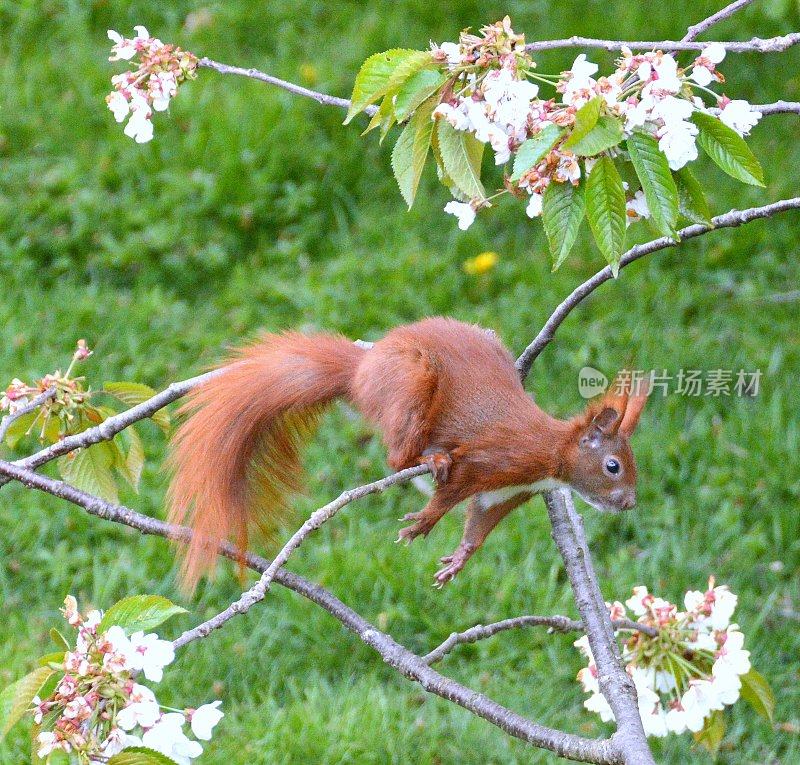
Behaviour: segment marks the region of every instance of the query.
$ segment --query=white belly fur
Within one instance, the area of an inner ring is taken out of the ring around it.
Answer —
[[[550,490],[566,487],[568,485],[555,479],[545,479],[531,484],[506,487],[501,489],[475,494],[479,506],[484,511],[521,493],[531,493],[535,494]]]

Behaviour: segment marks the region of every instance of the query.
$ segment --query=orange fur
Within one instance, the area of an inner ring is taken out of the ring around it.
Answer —
[[[312,431],[322,407],[336,397],[348,394],[351,378],[364,351],[343,337],[328,335],[307,336],[294,332],[266,336],[259,342],[240,349],[222,373],[193,391],[181,411],[192,413],[175,434],[172,464],[175,474],[169,493],[170,522],[181,523],[187,520],[196,533],[183,558],[182,579],[191,588],[213,560],[218,542],[231,537],[239,549],[246,550],[248,521],[255,509],[261,510],[260,518],[273,519],[287,510],[287,495],[301,489],[300,446]]]

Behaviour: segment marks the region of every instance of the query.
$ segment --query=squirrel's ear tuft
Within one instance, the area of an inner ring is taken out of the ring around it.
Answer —
[[[635,394],[629,398],[625,413],[620,425],[619,429],[622,434],[629,438],[635,430],[649,394],[649,389],[644,392]]]
[[[604,437],[614,434],[619,427],[622,419],[622,414],[612,407],[604,406],[599,407],[595,406],[588,410],[586,416],[587,423],[580,439],[581,446],[588,448],[595,448],[600,445]]]

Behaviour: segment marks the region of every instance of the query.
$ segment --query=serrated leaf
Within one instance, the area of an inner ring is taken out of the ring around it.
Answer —
[[[387,95],[383,99],[378,109],[372,116],[366,128],[361,134],[362,137],[376,128],[380,127],[381,142],[392,126],[395,122],[395,117],[391,97]]]
[[[631,160],[641,184],[653,223],[660,234],[674,239],[679,206],[679,199],[677,187],[671,173],[667,157],[660,151],[657,140],[651,135],[642,130],[637,129],[627,138],[627,145]]]
[[[549,245],[553,261],[553,271],[559,268],[566,258],[574,245],[585,211],[584,199],[582,191],[574,187],[569,183],[560,183],[552,182],[545,191],[543,198],[542,221]]]
[[[186,613],[186,609],[176,605],[163,596],[153,595],[138,595],[124,598],[109,608],[104,614],[98,628],[98,632],[104,631],[114,625],[121,626],[127,635],[140,631],[152,630],[173,616],[182,613]]]
[[[763,675],[751,668],[749,672],[741,676],[741,697],[748,702],[755,712],[772,723],[776,701],[773,690]]]
[[[410,210],[412,206],[427,157],[434,125],[431,115],[437,104],[436,98],[431,98],[418,108],[401,133],[392,152],[391,165],[400,190]]]
[[[370,56],[362,65],[356,77],[351,98],[351,104],[343,124],[348,124],[355,115],[387,93],[391,76],[397,67],[412,55],[421,53],[419,51],[408,49],[393,49]]]
[[[485,200],[485,190],[480,179],[482,158],[484,145],[470,134],[463,131],[458,131],[444,119],[437,122],[438,145],[445,171],[454,184],[470,199]]]
[[[612,267],[615,277],[618,271],[620,257],[624,249],[626,226],[626,205],[624,189],[620,176],[612,160],[608,157],[602,157],[595,162],[586,184],[585,193],[586,215],[595,240],[601,252]]]
[[[696,110],[692,115],[692,121],[701,129],[696,141],[714,162],[728,175],[747,184],[763,187],[765,185],[762,167],[744,140],[732,129],[713,116]]]
[[[65,653],[65,651],[58,651],[43,656],[38,659],[37,662],[40,667],[48,667],[52,664],[63,664]]]
[[[674,173],[679,197],[679,213],[691,222],[704,225],[712,226],[710,210],[702,187],[687,166]]]
[[[549,152],[562,135],[563,131],[553,123],[548,123],[539,133],[524,142],[517,150],[514,160],[511,181],[518,181],[522,175],[542,160]]]
[[[111,757],[108,761],[108,765],[176,765],[175,761],[171,758],[156,751],[145,747],[130,747],[125,749],[121,752]]]
[[[692,734],[695,742],[704,748],[711,754],[712,758],[716,757],[725,734],[726,725],[723,713],[716,709],[705,721],[703,728],[698,732]]]
[[[37,412],[29,412],[13,421],[8,428],[5,437],[5,441],[8,447],[12,449],[16,448],[17,444],[25,435],[34,422],[38,414]]]
[[[430,50],[414,50],[411,54],[402,60],[393,70],[387,82],[387,93],[394,93],[411,77],[427,67],[435,66],[435,62],[433,58]]]
[[[592,99],[577,110],[571,136],[564,142],[564,148],[569,148],[584,137],[594,128],[598,121],[601,107],[602,100],[599,96]]]
[[[60,631],[55,628],[51,628],[49,634],[51,639],[59,649],[63,648],[65,652],[71,650],[69,644],[66,639]]]
[[[397,120],[403,122],[424,102],[441,88],[447,81],[447,76],[435,69],[423,69],[407,79],[397,91],[394,101],[394,113]]]
[[[112,470],[114,458],[113,448],[107,441],[69,453],[58,459],[58,468],[63,479],[77,488],[113,503],[118,503],[118,491]]]
[[[122,402],[131,406],[137,405],[156,395],[156,391],[146,384],[125,381],[104,383],[104,390]],[[170,416],[166,409],[162,408],[153,413],[150,417],[166,434],[170,428]]]
[[[436,165],[438,179],[448,190],[457,201],[468,202],[469,198],[459,190],[447,173],[445,169],[439,146],[438,130],[434,129],[431,138],[431,147]]]
[[[38,693],[40,689],[53,673],[53,670],[48,667],[40,667],[4,689],[0,694],[0,740],[1,742],[11,729],[31,707],[33,699]]]
[[[592,129],[582,137],[571,142],[568,147],[565,141],[565,146],[579,156],[594,156],[619,144],[623,140],[624,136],[622,125],[620,121],[610,116],[601,116]],[[573,133],[570,140],[575,137]]]

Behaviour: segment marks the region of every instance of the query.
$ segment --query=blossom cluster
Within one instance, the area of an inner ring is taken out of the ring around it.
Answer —
[[[634,629],[624,646],[623,659],[636,687],[641,718],[647,735],[661,737],[669,733],[700,732],[711,713],[737,702],[742,686],[741,677],[751,671],[749,652],[744,649],[744,635],[732,620],[738,597],[725,586],[716,586],[712,576],[705,591],[688,591],[684,598],[684,611],[679,610],[675,604],[653,595],[643,586],[634,587],[632,596],[623,604],[618,601],[609,605],[612,620],[627,619],[626,605],[640,624],[657,629],[655,637]],[[614,715],[599,687],[597,670],[586,636],[574,642],[588,660],[588,666],[579,671],[578,678],[585,692],[592,695],[583,703],[587,709],[597,713],[605,721],[613,721]]]
[[[99,765],[126,748],[145,747],[165,755],[179,765],[187,765],[203,751],[202,745],[194,739],[209,740],[214,727],[223,716],[217,701],[192,710],[163,712],[152,690],[135,681],[140,673],[150,682],[160,682],[164,668],[174,660],[173,645],[154,634],[134,633],[128,637],[121,626],[112,626],[99,631],[103,614],[95,610],[81,616],[74,597],[67,596],[62,612],[69,625],[77,631],[75,646],[64,654],[63,661],[52,667],[64,673],[49,696],[33,699],[32,716],[39,729],[35,745],[39,758],[45,758],[57,750],[76,755],[81,762]],[[195,738],[191,738],[183,731],[187,721]]]
[[[129,117],[124,133],[139,143],[149,142],[153,136],[152,111],[166,111],[172,98],[177,94],[178,86],[187,79],[194,79],[198,60],[193,54],[151,36],[144,26],[135,26],[136,37],[132,39],[125,38],[112,29],[107,32],[113,44],[109,61],[123,60],[132,62],[135,68],[112,77],[113,91],[106,97],[106,101],[117,122],[121,123]]]
[[[679,170],[698,156],[696,140],[699,130],[690,117],[696,111],[709,111],[695,90],[715,96],[721,122],[745,137],[762,116],[745,101],[715,95],[707,86],[725,79],[716,67],[726,56],[722,44],[712,43],[684,69],[670,52],[657,51],[634,55],[630,49],[623,49],[615,70],[607,76],[596,77],[599,67],[580,54],[570,69],[557,76],[539,74],[525,46],[524,36],[513,33],[508,18],[481,30],[481,36],[463,33],[458,43],[433,44],[433,56],[456,78],[453,86],[444,90],[442,100],[433,113],[433,119],[446,119],[456,130],[469,132],[478,140],[491,146],[497,166],[506,164],[525,141],[541,135],[548,126],[563,129],[544,156],[518,178],[506,179],[506,191],[528,197],[526,212],[529,217],[541,215],[544,190],[553,182],[577,184],[591,170],[595,157],[575,154],[568,143],[579,109],[597,98],[603,114],[620,125],[620,143],[639,127],[655,137],[672,170]],[[486,199],[448,202],[445,211],[456,216],[462,231],[472,225],[476,210],[488,205]],[[631,220],[650,216],[642,191],[638,191],[629,197],[628,214]],[[539,83],[553,91],[542,98]],[[601,150],[619,154],[619,150],[612,146]]]
[[[88,358],[92,353],[84,339],[80,339],[73,354],[71,362],[64,374],[59,370],[46,374],[31,385],[17,378],[12,380],[0,397],[0,410],[5,410],[10,414],[15,414],[29,404],[31,399],[51,389],[55,391],[54,396],[43,404],[40,413],[43,432],[51,416],[67,421],[73,420],[76,412],[90,397],[92,393],[84,388],[82,377],[72,377],[71,374],[75,364]]]

